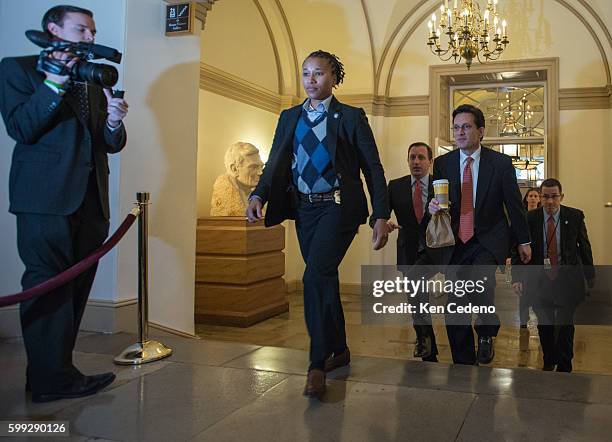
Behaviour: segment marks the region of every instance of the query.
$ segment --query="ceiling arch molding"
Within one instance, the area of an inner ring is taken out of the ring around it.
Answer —
[[[374,95],[378,94],[379,87],[382,74],[382,70],[388,54],[395,39],[405,25],[408,20],[429,0],[422,0],[406,14],[395,28],[386,44],[384,48],[374,76]]]
[[[293,71],[293,75],[295,82],[295,87],[294,96],[299,97],[301,88],[300,87],[300,73],[297,56],[297,53],[293,36],[286,14],[279,0],[274,0],[277,10],[281,17],[283,26],[286,33],[288,39],[291,52],[291,56]]]
[[[438,4],[434,5],[424,12],[419,18],[410,28],[399,44],[390,64],[389,70],[386,81],[384,96],[389,96],[390,92],[391,84],[395,67],[403,49],[405,45],[410,38],[414,32],[420,25],[424,20],[431,16],[431,14],[438,10]]]
[[[275,61],[277,73],[277,94],[283,94],[284,88],[284,81],[280,59],[277,45],[271,28],[270,23],[259,1],[260,0],[253,0],[253,4],[254,3],[266,28],[273,50]]]
[[[597,34],[591,25],[582,14],[565,0],[554,0],[563,6],[575,15],[586,28],[593,38],[600,52],[606,73],[606,83],[611,85],[612,81],[610,69],[610,65],[604,48]],[[595,14],[595,16],[607,37],[611,38],[608,30],[604,23]],[[586,3],[580,0],[578,1],[584,6]],[[594,13],[590,7],[588,7],[589,12]],[[612,39],[608,39],[609,43],[612,41]]]
[[[612,50],[612,36],[609,30],[603,21],[600,17],[586,1],[587,0],[577,0],[592,16],[597,22],[603,31],[607,39],[609,45]]]
[[[411,15],[415,13],[422,4],[431,1],[434,5],[421,15],[404,36],[396,50],[391,61],[385,87],[385,96],[389,96],[391,84],[395,67],[405,45],[412,35],[418,26],[439,8],[439,0],[427,0],[414,7],[401,22],[401,26],[405,26]],[[585,27],[593,39],[600,53],[606,76],[606,81],[608,85],[612,83],[609,60],[599,37],[591,25],[582,14],[565,0],[553,0],[574,14]],[[602,31],[608,38],[610,34],[608,29],[602,21],[598,18],[597,22],[602,27]],[[581,4],[592,14],[596,14],[591,8],[585,6],[585,0],[576,0]],[[387,46],[390,47],[392,41],[399,32],[396,28],[397,33],[394,33]],[[385,60],[381,60],[379,67],[379,74]]]
[[[369,39],[371,57],[372,69],[372,77],[373,95],[376,95],[376,60],[372,30],[370,17],[365,3],[365,0],[361,0],[361,6],[365,21]]]

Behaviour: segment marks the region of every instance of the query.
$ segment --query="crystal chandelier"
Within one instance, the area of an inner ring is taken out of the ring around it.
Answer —
[[[506,31],[507,23],[505,19],[499,20],[497,8],[498,0],[487,0],[487,5],[482,15],[478,3],[474,0],[460,0],[460,4],[455,0],[452,10],[448,5],[448,0],[444,0],[444,4],[440,5],[440,18],[438,22],[435,12],[428,22],[429,35],[427,44],[432,52],[445,62],[453,58],[458,65],[464,59],[469,70],[475,57],[481,63],[490,60],[497,60],[509,42]],[[444,50],[441,45],[442,33],[448,37],[448,42]]]

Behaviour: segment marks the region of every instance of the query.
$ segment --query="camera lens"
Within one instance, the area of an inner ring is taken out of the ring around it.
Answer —
[[[74,79],[85,82],[94,83],[105,88],[111,88],[118,82],[118,72],[115,67],[108,65],[81,61],[75,64],[72,71],[72,75]]]

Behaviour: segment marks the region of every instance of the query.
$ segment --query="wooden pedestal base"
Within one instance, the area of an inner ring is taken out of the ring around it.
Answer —
[[[246,327],[278,314],[288,311],[284,278],[284,240],[285,236],[284,227],[265,228],[262,223],[249,224],[243,217],[208,217],[199,219],[197,228],[196,267],[195,321],[201,323]]]

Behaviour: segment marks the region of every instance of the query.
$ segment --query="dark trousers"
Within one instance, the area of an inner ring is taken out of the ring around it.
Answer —
[[[430,337],[432,344],[432,352],[430,356],[426,358],[422,358],[423,361],[437,362],[437,356],[438,352],[436,342],[434,330],[432,326],[432,320],[430,312],[424,313],[420,311],[420,305],[429,302],[429,293],[425,291],[421,291],[408,301],[416,305],[416,310],[412,315],[414,329],[419,340]],[[405,277],[411,280],[420,280],[422,277],[426,281],[434,276],[438,271],[438,266],[435,266],[426,249],[424,249],[418,252],[416,260],[414,264],[410,266],[399,266]]]
[[[357,231],[356,227],[345,229],[341,227],[341,206],[331,201],[313,203],[301,201],[298,208],[296,222],[296,229],[302,255],[306,265],[303,277],[304,293],[304,309],[305,319],[310,339],[310,369],[323,369],[325,359],[333,353],[341,352],[347,348],[344,317],[339,290],[338,268]]]
[[[469,281],[486,280],[484,293],[467,294],[461,297],[449,294],[448,301],[454,302],[458,305],[466,305],[470,302],[474,305],[494,305],[495,295],[495,274],[497,263],[494,256],[489,252],[474,237],[464,245],[459,239],[450,262],[452,270],[451,274],[447,274],[447,279]],[[447,312],[445,320],[449,342],[454,363],[473,365],[477,362],[474,337],[472,329],[472,314],[456,313],[451,314]],[[500,325],[498,314],[478,314],[473,327],[479,337],[497,336]]]
[[[544,365],[557,366],[556,370],[562,372],[571,372],[572,369],[574,329],[573,320],[576,307],[574,304],[568,305],[555,305],[552,299],[547,299],[539,298],[534,301],[534,310],[538,319],[538,331],[543,354]]]
[[[72,365],[72,354],[79,327],[94,278],[97,266],[93,266],[74,280],[61,287],[39,297],[20,303],[20,313],[23,336],[28,360],[27,376],[33,392],[40,393],[56,391],[69,384],[82,374]],[[45,281],[78,262],[102,244],[108,233],[109,224],[102,214],[94,174],[89,179],[88,188],[83,202],[76,212],[68,216],[22,213],[17,213],[17,232],[18,252],[25,266],[22,282],[23,289],[27,289]]]

